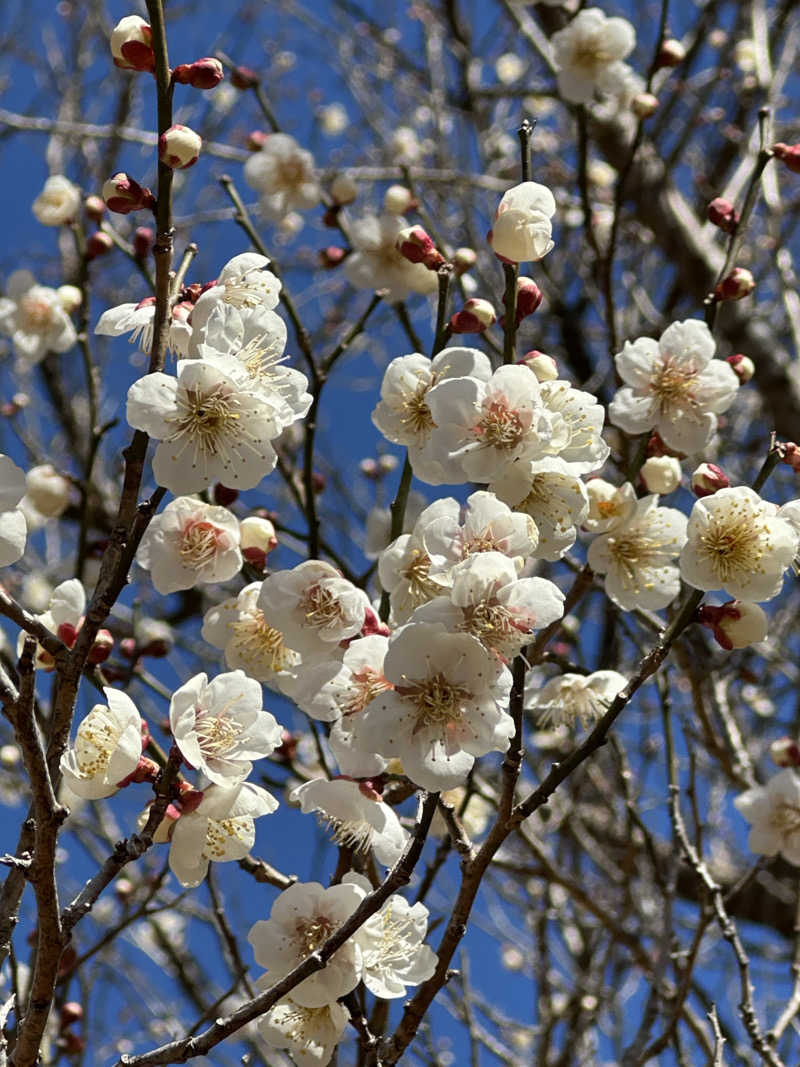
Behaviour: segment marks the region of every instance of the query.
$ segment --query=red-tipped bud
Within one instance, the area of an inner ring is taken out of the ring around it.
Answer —
[[[135,639],[131,637],[126,637],[121,640],[119,644],[119,651],[122,656],[127,659],[132,660],[136,659],[138,655],[138,647]]]
[[[148,227],[138,227],[134,233],[132,245],[135,257],[142,260],[147,258],[153,246],[155,234],[153,230]]]
[[[176,83],[187,84],[197,89],[204,90],[213,88],[224,79],[224,70],[219,60],[211,57],[205,57],[188,64],[181,64],[173,70],[173,79]]]
[[[755,373],[755,365],[752,359],[744,354],[739,353],[730,356],[726,358],[726,362],[728,362],[743,385],[751,380]]]
[[[133,772],[116,784],[119,789],[124,788],[131,784],[140,784],[146,782],[155,782],[160,772],[160,767],[156,762],[149,758],[141,755]]]
[[[764,640],[768,633],[768,620],[766,614],[758,604],[743,601],[733,600],[719,606],[703,605],[698,610],[698,620],[707,628],[711,629],[718,644],[727,651],[744,648]]]
[[[640,119],[646,119],[653,115],[658,108],[659,104],[658,98],[653,93],[644,92],[636,95],[631,102],[631,109],[635,116]]]
[[[260,151],[268,140],[269,134],[261,130],[254,130],[247,134],[245,141],[245,147],[249,150],[255,152]]]
[[[107,254],[113,247],[113,240],[109,235],[103,231],[98,230],[89,235],[86,245],[86,258],[88,262],[100,256]]]
[[[71,648],[74,646],[80,626],[77,626],[69,622],[63,622],[58,627],[56,632],[58,637],[67,648]]]
[[[297,750],[298,744],[298,739],[285,728],[282,732],[282,737],[281,744],[273,751],[272,758],[286,762],[293,760]]]
[[[653,431],[648,441],[646,450],[648,457],[655,456],[661,457],[664,456],[673,456],[679,459],[685,458],[685,454],[681,453],[669,448],[664,442],[660,435],[657,431]]]
[[[102,198],[96,195],[89,195],[84,202],[84,207],[88,218],[95,223],[100,223],[106,210],[106,206]]]
[[[74,1000],[66,1003],[62,1007],[60,1013],[60,1025],[63,1030],[67,1028],[83,1018],[84,1013],[82,1005]]]
[[[259,85],[260,79],[258,74],[251,68],[244,66],[237,66],[232,71],[230,77],[231,84],[236,88],[242,90],[254,89]]]
[[[451,260],[454,268],[455,274],[459,276],[465,273],[474,267],[477,261],[477,254],[474,249],[467,247],[459,247],[454,253]]]
[[[517,363],[527,366],[535,375],[540,382],[557,380],[559,375],[558,368],[556,361],[550,356],[537,350],[531,350],[522,357]]]
[[[707,217],[709,221],[726,233],[732,233],[735,229],[739,221],[739,214],[731,202],[721,197],[717,197],[710,202],[707,207]]]
[[[800,144],[790,145],[783,143],[776,143],[772,149],[774,156],[786,165],[788,169],[796,173],[800,173]]]
[[[109,210],[116,213],[127,214],[133,211],[146,209],[154,210],[156,201],[150,190],[140,185],[126,173],[119,172],[106,181],[103,186],[102,195],[104,201]]]
[[[139,16],[131,15],[121,19],[113,29],[110,42],[112,57],[115,65],[120,68],[145,72],[153,72],[155,68],[155,57],[152,45],[152,31],[150,25]]]
[[[202,147],[202,141],[199,135],[188,127],[180,124],[175,124],[167,129],[159,138],[159,158],[162,163],[173,169],[186,169],[194,165],[198,160]]]
[[[318,259],[321,266],[325,269],[332,269],[336,267],[343,261],[347,254],[346,250],[340,247],[332,245],[318,251]]]
[[[97,634],[88,655],[88,662],[95,665],[102,663],[109,657],[114,646],[114,638],[110,631],[106,629],[100,629]]]
[[[722,469],[714,463],[701,463],[691,475],[691,489],[698,498],[702,498],[711,495],[724,488],[728,488],[730,484],[729,480]]]
[[[681,42],[676,39],[673,38],[664,40],[659,50],[656,62],[657,69],[674,67],[680,64],[686,56],[686,51]]]
[[[325,476],[320,472],[315,471],[312,475],[312,488],[315,495],[319,495],[325,490],[327,482]]]
[[[238,499],[239,491],[225,486],[220,483],[215,483],[213,490],[214,503],[220,506],[228,507]]]
[[[267,518],[251,515],[240,522],[240,542],[243,555],[245,559],[259,570],[264,571],[267,555],[277,546],[278,541],[273,523]]]
[[[520,277],[517,281],[517,293],[516,322],[518,326],[523,319],[533,314],[538,309],[542,302],[542,294],[540,289],[530,278]]]
[[[363,475],[371,480],[377,480],[382,477],[382,473],[376,460],[368,457],[361,460],[359,464],[360,471]]]
[[[755,289],[755,281],[751,272],[745,268],[736,267],[715,287],[714,296],[718,301],[739,300],[749,295]]]
[[[496,321],[495,309],[489,301],[481,298],[473,298],[466,301],[463,308],[452,316],[449,324],[451,332],[456,334],[473,333],[480,333],[484,331]]]
[[[800,746],[796,741],[789,737],[783,737],[771,743],[769,750],[770,757],[775,764],[781,767],[800,766]]]
[[[267,555],[264,550],[255,546],[252,546],[242,549],[242,555],[245,561],[258,571],[262,573],[265,569]]]
[[[70,1030],[66,1030],[58,1037],[58,1044],[68,1056],[74,1056],[83,1052],[86,1047],[86,1041],[79,1035]]]
[[[432,239],[420,225],[405,228],[399,232],[396,241],[396,250],[411,263],[421,263],[431,270],[437,270],[446,260],[436,248]]]

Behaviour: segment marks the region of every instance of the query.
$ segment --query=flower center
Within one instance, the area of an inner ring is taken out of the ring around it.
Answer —
[[[504,644],[509,638],[518,637],[520,633],[527,634],[532,630],[533,621],[520,618],[516,618],[507,608],[491,599],[463,608],[464,621],[463,630],[479,639],[484,645],[502,653]]]
[[[365,820],[343,820],[322,811],[317,811],[316,815],[319,823],[328,829],[335,844],[351,849],[356,852],[366,853],[370,849],[373,833],[373,827]]]
[[[292,157],[280,163],[277,168],[278,175],[280,184],[285,188],[292,189],[301,184],[305,181],[306,173],[306,168],[302,159]]]
[[[414,734],[427,727],[446,727],[461,720],[463,713],[463,704],[471,698],[471,693],[464,688],[452,683],[441,672],[404,686],[396,686],[396,692],[402,697],[412,702],[417,708],[417,719],[413,732]]]
[[[336,623],[342,619],[342,608],[337,598],[324,583],[320,582],[307,588],[300,602],[300,607],[309,626],[318,629],[324,629]]]
[[[275,386],[279,376],[275,373],[275,369],[284,359],[280,342],[276,339],[270,340],[268,333],[253,338],[239,351],[237,358],[245,367],[249,376],[258,384]]]
[[[721,519],[714,519],[700,538],[700,553],[707,560],[718,579],[724,583],[730,576],[744,572],[762,572],[763,568],[761,561],[769,544],[764,542],[762,535],[768,532],[768,527],[760,525],[756,515],[749,511],[735,511]]]
[[[204,754],[212,756],[222,755],[230,750],[243,730],[243,726],[228,716],[226,707],[215,713],[202,709],[196,709],[195,729],[199,746]]]
[[[268,297],[274,292],[274,279],[269,277],[267,272],[259,270],[253,270],[233,277],[225,282],[222,298],[225,303],[236,308],[253,308],[266,303]]]
[[[53,304],[45,298],[40,296],[35,291],[24,294],[18,304],[19,313],[23,330],[27,332],[43,332],[51,325],[53,318]]]
[[[233,642],[243,662],[249,664],[262,659],[266,660],[270,670],[276,673],[289,669],[297,663],[297,654],[285,646],[282,632],[268,625],[262,611],[258,609],[230,624],[234,635]]]
[[[667,408],[682,401],[690,406],[695,406],[693,391],[697,378],[697,373],[693,365],[683,366],[674,363],[671,359],[667,359],[655,369],[650,381],[650,388],[658,400],[662,413]]]
[[[360,713],[379,693],[394,688],[378,670],[368,667],[363,667],[360,671],[351,673],[351,683],[344,696],[338,703],[343,716],[347,716]]]
[[[647,565],[651,560],[651,555],[659,550],[662,546],[645,532],[638,530],[632,530],[618,537],[608,537],[608,546],[611,554],[617,566],[622,572],[624,576],[624,584],[638,591],[640,585],[639,576],[637,569]]]
[[[181,561],[186,567],[199,570],[213,562],[219,550],[225,547],[227,539],[222,529],[207,521],[196,521],[192,520],[184,528],[180,540],[179,553]]]
[[[800,808],[782,801],[775,805],[770,815],[770,824],[772,828],[780,832],[786,836],[790,836],[800,831]]]
[[[408,587],[408,595],[415,604],[424,603],[441,593],[441,588],[437,582],[430,577],[431,559],[427,553],[419,549],[414,549],[411,554],[411,561],[403,572],[403,576],[406,580]]]
[[[491,447],[501,450],[510,450],[516,447],[522,440],[525,432],[525,427],[518,411],[514,410],[508,406],[505,398],[498,398],[484,403],[482,417],[473,430],[476,436],[480,437],[487,447]]]
[[[178,413],[168,420],[176,426],[168,440],[173,441],[183,440],[185,448],[191,443],[196,451],[205,457],[223,452],[225,448],[225,438],[235,429],[240,418],[238,401],[230,388],[220,383],[205,391],[197,389],[178,389],[177,400]]]
[[[247,840],[252,830],[253,821],[251,816],[237,816],[220,820],[208,819],[208,824],[206,832],[206,839],[202,854],[205,859],[212,860],[225,859],[228,846],[228,842],[231,838],[241,841]]]
[[[337,927],[328,916],[316,916],[311,919],[298,919],[295,928],[296,939],[305,955],[313,954],[328,938]]]
[[[426,402],[427,393],[435,382],[426,382],[422,381],[414,392],[404,398],[402,402],[403,415],[402,420],[403,425],[409,427],[414,434],[427,436],[435,426],[430,410]]]

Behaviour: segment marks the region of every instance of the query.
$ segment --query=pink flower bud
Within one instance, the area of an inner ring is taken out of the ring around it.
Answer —
[[[714,294],[715,298],[721,301],[742,299],[750,294],[755,289],[755,281],[751,272],[745,268],[736,267],[715,287]]]
[[[113,241],[109,234],[99,230],[94,232],[88,237],[86,247],[86,259],[90,261],[109,252],[113,247]]]
[[[668,67],[670,68],[679,65],[685,57],[686,51],[681,42],[676,39],[672,38],[664,41],[660,47],[656,62],[657,69]]]
[[[454,253],[452,257],[452,261],[456,275],[461,275],[474,267],[477,261],[477,254],[474,249],[466,247],[459,247]]]
[[[471,333],[480,333],[484,331],[496,321],[496,314],[491,302],[481,298],[472,298],[466,301],[463,308],[452,316],[449,324],[451,332],[456,334]]]
[[[141,755],[134,771],[125,778],[116,784],[118,788],[124,788],[131,784],[140,784],[146,782],[154,782],[158,776],[160,769],[157,763],[148,757]]]
[[[269,134],[261,130],[253,130],[246,136],[245,145],[248,150],[255,152],[260,151],[268,140]]]
[[[779,767],[800,766],[800,745],[790,737],[784,737],[772,742],[769,749],[770,758]]]
[[[159,138],[159,159],[167,166],[173,169],[186,169],[194,165],[198,160],[202,146],[202,140],[196,132],[185,126],[176,124],[167,129]]]
[[[325,491],[327,483],[324,474],[316,471],[312,475],[312,488],[315,495],[318,495]]]
[[[774,156],[786,165],[788,169],[796,173],[800,173],[800,144],[790,145],[783,143],[776,143],[772,149]]]
[[[101,197],[94,195],[89,195],[84,202],[84,208],[89,219],[95,223],[99,223],[105,213],[106,206]]]
[[[58,637],[67,648],[72,648],[77,638],[78,631],[80,627],[68,622],[63,622],[58,627],[56,633]]]
[[[730,483],[723,470],[714,463],[701,463],[691,475],[691,488],[695,495],[700,498],[711,495],[722,489],[729,487]]]
[[[220,483],[215,483],[213,490],[214,503],[220,506],[228,507],[237,500],[240,492],[236,489],[232,489],[225,486]]]
[[[343,261],[347,254],[346,250],[340,247],[332,245],[318,251],[318,259],[321,266],[325,269],[332,269],[336,267]]]
[[[556,361],[550,356],[537,350],[532,350],[523,356],[519,363],[528,367],[535,375],[540,382],[557,380],[559,375],[558,368]]]
[[[282,740],[280,746],[274,751],[271,757],[288,762],[293,760],[298,746],[298,738],[285,729],[282,731]]]
[[[230,77],[231,84],[236,88],[242,90],[254,89],[259,85],[260,79],[258,74],[251,68],[244,66],[237,66],[232,71]]]
[[[187,814],[196,810],[202,801],[204,795],[202,790],[198,790],[193,788],[189,788],[181,793],[179,804],[180,804],[181,814]]]
[[[138,657],[138,650],[136,640],[131,637],[126,637],[121,640],[119,646],[119,652],[125,659],[133,660]]]
[[[751,380],[755,373],[755,364],[751,358],[743,354],[739,353],[730,356],[725,359],[730,364],[742,384],[745,384]]]
[[[698,618],[701,624],[711,629],[718,644],[727,651],[746,647],[764,640],[768,633],[768,620],[766,614],[758,604],[743,601],[733,600],[719,606],[703,605],[698,610]]]
[[[381,800],[382,794],[382,790],[375,789],[375,783],[370,779],[358,781],[358,788],[360,793],[367,799],[377,802]]]
[[[362,459],[359,463],[359,468],[361,473],[366,477],[372,480],[377,480],[383,475],[376,460],[370,457]]]
[[[139,16],[131,15],[121,19],[113,29],[110,42],[112,57],[115,65],[120,68],[145,72],[153,72],[155,68],[155,58],[152,46],[152,33],[150,25]]]
[[[631,109],[636,117],[640,119],[645,119],[653,115],[658,108],[659,104],[658,98],[651,93],[644,92],[636,95],[631,102]]]
[[[156,201],[150,190],[141,186],[127,174],[123,172],[119,172],[106,181],[103,186],[102,197],[109,210],[121,214],[127,214],[136,210],[148,209],[154,210]]]
[[[213,88],[224,79],[224,70],[219,60],[211,57],[205,57],[188,64],[181,64],[173,70],[173,81],[182,84],[187,84],[197,89],[205,90]]]
[[[516,322],[518,326],[523,319],[533,314],[538,309],[542,302],[542,294],[540,289],[530,278],[520,277],[517,281],[517,293]]]
[[[793,442],[786,442],[783,447],[782,461],[788,465],[796,473],[800,473],[800,445]]]
[[[82,1005],[78,1002],[74,1001],[64,1003],[60,1012],[60,1024],[62,1028],[66,1028],[83,1018],[84,1013]]]
[[[243,557],[260,572],[265,569],[267,555],[277,546],[278,541],[273,523],[269,519],[257,516],[249,516],[240,522],[240,541]]]
[[[445,262],[444,258],[436,248],[434,243],[423,227],[416,225],[401,230],[397,235],[396,244],[397,251],[412,263],[421,263],[431,270],[436,270]]]
[[[110,655],[114,645],[114,638],[108,629],[100,629],[97,634],[88,655],[88,662],[96,665],[105,661]]]
[[[707,207],[707,218],[716,226],[727,233],[732,233],[735,229],[739,220],[739,214],[731,202],[721,197],[717,197],[710,202]]]
[[[133,248],[136,258],[144,260],[149,254],[153,246],[155,236],[153,230],[147,227],[137,227],[134,233],[133,240]]]

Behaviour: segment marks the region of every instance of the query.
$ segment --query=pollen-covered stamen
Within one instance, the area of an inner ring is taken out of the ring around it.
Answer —
[[[692,364],[679,364],[667,359],[656,367],[650,381],[650,387],[659,402],[662,413],[671,406],[679,402],[685,407],[692,407],[697,406],[694,396],[694,391],[697,381],[697,371]]]
[[[262,611],[255,609],[252,613],[231,623],[230,627],[234,635],[233,642],[243,663],[249,664],[266,659],[271,670],[276,673],[288,669],[296,661],[296,654],[285,646],[282,632],[268,625]]]
[[[646,566],[653,554],[658,552],[664,546],[640,530],[631,530],[617,537],[608,537],[608,544],[609,550],[614,560],[625,576],[625,584],[634,590],[639,590],[639,579],[638,568]],[[653,583],[646,583],[645,587],[650,588]]]
[[[719,518],[714,518],[700,537],[699,555],[709,563],[714,573],[723,585],[732,576],[750,573],[763,573],[763,557],[770,551],[769,526],[762,522],[746,505],[742,507],[733,507],[724,515]]]
[[[348,848],[358,853],[365,853],[369,851],[373,834],[373,827],[365,820],[343,820],[321,811],[316,811],[316,817],[320,825],[329,831],[333,840],[336,845]]]
[[[295,937],[301,948],[308,955],[314,953],[328,938],[335,931],[336,926],[332,920],[326,916],[316,916],[310,919],[298,919],[295,928]]]
[[[402,402],[403,415],[401,421],[403,425],[407,427],[416,435],[427,434],[436,426],[426,401],[427,395],[435,381],[421,381],[415,391],[406,395]]]
[[[376,669],[365,666],[359,671],[351,673],[351,682],[347,689],[344,697],[339,702],[339,706],[342,716],[348,716],[360,713],[379,693],[393,688],[392,684]]]
[[[179,549],[179,553],[182,563],[187,567],[199,570],[212,562],[219,551],[227,546],[228,538],[225,532],[212,523],[205,521],[190,521],[184,528],[181,534]]]
[[[87,776],[95,776],[106,768],[114,752],[119,740],[119,730],[115,723],[103,711],[96,711],[87,716],[79,728],[75,746],[75,755],[81,773]]]
[[[463,629],[477,638],[484,644],[491,648],[500,649],[505,641],[510,637],[516,637],[520,632],[529,634],[533,625],[532,619],[515,615],[495,600],[487,599],[477,604],[468,606],[463,609],[464,622]]]
[[[342,608],[336,596],[323,583],[316,583],[307,588],[300,603],[300,607],[310,627],[324,629],[344,618]]]
[[[776,804],[770,814],[770,826],[788,837],[800,831],[800,807],[781,801]]]
[[[237,698],[226,707],[216,712],[209,712],[204,709],[196,709],[195,729],[198,743],[202,752],[207,755],[216,756],[222,756],[231,749],[244,728],[242,724],[230,718],[227,713],[230,706],[236,703]]]
[[[253,270],[236,276],[227,280],[223,284],[222,300],[227,304],[236,308],[254,308],[266,303],[264,298],[275,292],[275,278],[259,270]]]
[[[535,476],[532,481],[528,494],[522,502],[516,506],[516,510],[529,513],[535,512],[544,517],[557,529],[565,529],[571,525],[569,510],[553,490],[552,484],[548,478],[543,476]]]
[[[280,376],[275,373],[275,368],[286,359],[282,351],[282,345],[278,339],[270,339],[269,333],[253,337],[239,352],[237,357],[244,365],[249,376],[258,384],[269,385],[276,389],[286,388],[285,383],[281,383]]]
[[[217,860],[224,859],[226,854],[228,842],[231,838],[242,841],[252,828],[252,822],[246,815],[219,820],[209,819],[206,834],[206,840],[203,851],[203,858],[210,860]]]
[[[225,449],[225,438],[238,429],[237,423],[240,419],[239,405],[235,396],[229,388],[220,383],[205,391],[194,389],[179,389],[176,399],[178,411],[169,421],[176,427],[168,439],[171,442],[182,442],[183,447],[190,445],[205,456],[222,453]]]
[[[409,680],[410,684],[395,687],[398,694],[412,702],[418,711],[414,734],[427,727],[446,727],[461,720],[465,703],[471,699],[471,693],[466,689],[453,683],[440,672],[419,680]]]
[[[512,450],[523,440],[526,428],[520,413],[509,406],[505,398],[494,398],[484,403],[482,415],[473,432],[488,446],[501,450]]]
[[[408,585],[408,594],[414,604],[424,603],[441,593],[441,586],[430,576],[431,560],[427,553],[418,549],[414,549],[411,554],[411,561],[402,573]]]

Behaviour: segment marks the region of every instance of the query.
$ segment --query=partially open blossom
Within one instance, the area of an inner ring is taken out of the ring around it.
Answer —
[[[70,482],[62,475],[58,473],[52,465],[46,464],[31,468],[26,474],[26,496],[30,502],[40,514],[48,518],[55,518],[60,516],[66,509],[69,503],[70,491]]]
[[[674,67],[680,64],[686,56],[686,49],[680,41],[674,38],[667,38],[662,43],[659,49],[656,62],[658,68]]]
[[[412,263],[421,263],[430,270],[437,270],[445,261],[441,253],[437,250],[433,241],[422,226],[416,225],[402,229],[396,236],[396,247],[402,256]]]
[[[800,445],[794,442],[788,442],[783,445],[782,461],[792,468],[791,469],[797,473],[800,473]]]
[[[550,356],[537,350],[532,350],[525,355],[518,362],[528,367],[535,375],[538,381],[554,381],[558,379],[559,375],[558,367],[555,360]]]
[[[390,867],[400,858],[408,838],[393,808],[382,802],[378,796],[370,796],[356,781],[318,778],[304,783],[292,791],[290,799],[300,804],[302,812],[316,812],[319,821],[330,829],[334,842],[364,853],[374,850],[376,858],[385,866]]]
[[[754,853],[773,856],[780,852],[788,862],[800,867],[800,779],[791,768],[787,768],[769,779],[765,786],[756,786],[735,797],[734,804],[737,809],[751,825],[747,847]]]
[[[115,65],[120,68],[145,72],[153,72],[155,68],[155,57],[152,45],[152,31],[150,25],[138,15],[130,15],[121,19],[112,30],[110,42],[112,57]]]
[[[103,186],[102,193],[103,200],[110,211],[122,214],[127,214],[135,210],[148,209],[153,210],[155,206],[155,199],[150,190],[140,185],[127,174],[123,172],[119,172],[106,181]]]
[[[755,364],[751,358],[743,354],[739,353],[726,357],[726,361],[732,368],[739,379],[741,384],[745,384],[753,378],[756,369]]]
[[[79,796],[89,799],[97,799],[114,795],[120,782],[134,771],[142,751],[142,720],[133,702],[125,693],[106,687],[104,691],[107,703],[95,705],[79,725],[74,743],[61,758],[60,769],[70,789]]]
[[[764,640],[768,633],[768,619],[762,608],[756,603],[736,600],[732,600],[720,606],[702,605],[698,610],[698,617],[701,624],[711,629],[718,644],[728,651],[746,647]]]
[[[277,546],[278,542],[273,523],[268,519],[257,516],[249,516],[240,522],[240,542],[243,557],[252,565],[263,572],[267,555]]]
[[[800,144],[789,145],[780,142],[773,145],[772,151],[775,157],[786,165],[788,169],[796,173],[800,173]]]
[[[643,92],[635,95],[631,101],[631,110],[637,118],[645,119],[653,115],[658,108],[659,104],[659,100],[653,93]]]
[[[721,197],[717,197],[710,202],[707,207],[707,218],[717,227],[727,233],[731,233],[735,230],[739,220],[739,214],[731,202]]]
[[[58,226],[67,224],[75,219],[79,210],[81,201],[81,193],[79,188],[62,175],[52,175],[47,180],[42,190],[33,202],[32,209],[36,218],[41,224],[49,226]]]
[[[198,160],[202,147],[202,140],[196,132],[181,124],[176,124],[169,127],[159,138],[159,158],[161,162],[173,169],[185,169],[194,165]]]
[[[748,269],[740,267],[734,267],[728,275],[715,287],[714,292],[716,299],[722,301],[742,299],[750,294],[754,289],[756,284],[753,275]]]
[[[109,234],[99,229],[88,236],[86,244],[86,259],[90,261],[95,259],[110,252],[114,246],[113,240]]]
[[[571,103],[591,103],[596,89],[604,89],[604,79],[633,49],[635,42],[634,28],[627,20],[618,17],[608,18],[603,11],[595,7],[581,10],[565,28],[553,34],[551,41],[560,95]]]
[[[226,581],[240,570],[242,563],[238,523],[234,515],[225,508],[209,504],[190,496],[181,496],[173,500],[150,523],[142,539],[136,558],[141,566],[150,570],[153,584],[158,592],[167,594],[202,583]]]
[[[489,239],[494,252],[503,258],[515,263],[539,260],[553,248],[551,218],[556,210],[555,198],[546,186],[533,182],[524,182],[509,190],[504,194],[496,210]]]
[[[187,84],[195,88],[203,90],[211,89],[220,83],[224,77],[224,70],[220,61],[212,57],[205,57],[188,64],[180,64],[173,71],[173,80],[181,84]]]
[[[496,314],[493,306],[489,301],[481,298],[472,298],[466,301],[463,308],[452,315],[449,324],[451,332],[455,334],[472,333],[481,333],[496,322]]]
[[[350,1019],[347,1009],[335,1000],[316,1008],[300,1005],[288,996],[279,1000],[256,1021],[259,1036],[270,1047],[281,1050],[286,1049],[295,1063],[312,1067],[329,1063]],[[263,988],[270,980],[267,976],[257,984]]]
[[[383,209],[387,214],[398,215],[403,215],[408,211],[413,209],[418,205],[410,189],[398,184],[389,187],[384,194]]]
[[[717,464],[703,462],[699,465],[691,476],[691,489],[698,498],[705,497],[729,487],[730,483],[724,471]]]
[[[407,221],[400,215],[384,214],[379,216],[368,215],[350,222],[348,229],[353,251],[345,260],[344,271],[349,283],[357,288],[373,290],[387,289],[385,299],[391,304],[408,297],[411,292],[426,294],[435,292],[438,285],[436,274],[421,263],[412,263],[397,250],[396,243],[399,234],[407,228]]]
[[[640,473],[644,485],[648,492],[663,495],[674,491],[681,483],[681,468],[679,460],[674,457],[665,455],[649,457],[642,466]]]

